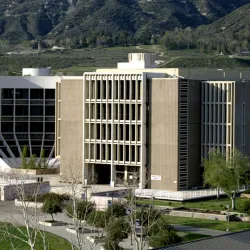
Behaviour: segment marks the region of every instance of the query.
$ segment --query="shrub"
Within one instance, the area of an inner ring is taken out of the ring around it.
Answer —
[[[248,189],[243,192],[245,194],[250,194],[250,189]]]
[[[117,217],[121,217],[126,215],[126,209],[122,203],[120,202],[115,202],[111,205],[113,206],[109,206],[106,212],[107,213],[107,217],[110,218],[112,216]]]
[[[92,214],[91,212],[87,218],[87,223],[91,225],[96,227],[103,228],[106,226],[107,222],[107,217],[106,212],[102,211],[93,211]]]
[[[172,229],[168,230],[166,230],[160,231],[156,234],[150,237],[149,241],[149,245],[154,248],[167,246],[172,244],[176,244],[181,242],[181,237],[177,235],[176,231]]]
[[[123,239],[127,238],[129,233],[130,233],[130,228],[129,223],[124,220],[124,218],[119,218],[121,219],[110,220],[106,229],[106,233],[107,233],[105,242],[104,247],[107,250],[118,250],[123,249],[119,246],[119,242]]]
[[[57,199],[61,201],[68,200],[69,200],[69,196],[66,194],[59,194],[51,192],[50,193],[42,194],[44,195],[37,196],[37,201],[39,202],[43,202],[47,199]]]
[[[123,248],[119,246],[119,242],[116,241],[112,242],[111,242],[106,239],[104,243],[104,245],[103,245],[105,250],[123,250]]]
[[[70,196],[67,194],[59,194],[51,192],[52,193],[41,194],[43,195],[31,196],[26,196],[25,199],[27,201],[35,202],[35,201],[39,202],[43,202],[46,198],[51,198],[51,199],[55,198],[56,199],[60,199],[61,201],[70,200]]]
[[[150,209],[145,208],[141,208],[136,214],[136,219],[139,219],[141,224],[144,225],[142,226],[153,224],[151,223],[157,220],[161,217],[161,215],[159,211],[153,208],[148,208]]]
[[[95,210],[95,204],[92,202],[87,201],[85,200],[81,200],[83,201],[78,201],[76,204],[76,213],[77,219],[82,220],[86,220],[89,215]],[[73,217],[74,212],[73,211],[73,204],[69,204],[66,208],[67,214],[69,217]]]
[[[122,218],[118,218],[120,219],[111,220],[108,224],[106,231],[107,231],[107,237],[110,241],[114,241],[116,240],[120,241],[123,239],[127,238],[129,233],[130,233],[130,228],[129,223]]]
[[[148,234],[150,236],[155,235],[160,231],[165,231],[172,230],[173,228],[167,221],[167,220],[162,217],[159,218],[159,219],[153,222],[152,223],[149,227],[147,235]]]
[[[44,200],[43,204],[42,209],[43,212],[48,213],[51,215],[52,219],[53,222],[54,220],[53,214],[56,214],[62,212],[62,200],[58,197],[56,198],[52,196],[50,198],[49,196]]]
[[[237,210],[242,213],[246,213],[246,214],[250,215],[250,199],[239,199],[237,203]]]

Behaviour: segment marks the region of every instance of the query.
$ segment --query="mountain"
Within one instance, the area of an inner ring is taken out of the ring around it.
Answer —
[[[244,32],[250,30],[250,4],[247,4],[242,7],[241,7],[224,17],[208,25],[203,25],[197,28],[196,33],[197,35],[204,36],[212,36],[216,35],[220,36],[224,34],[226,37],[228,34],[228,38],[233,37],[231,36],[236,37],[239,32]]]
[[[5,39],[12,43],[18,43],[24,40],[44,39],[55,40],[60,40],[71,39],[77,40],[81,39],[81,43],[94,46],[103,44],[114,45],[126,43],[133,43],[148,42],[153,36],[162,35],[165,30],[178,28],[193,27],[210,23],[224,16],[245,4],[250,3],[250,0],[45,0],[0,0],[0,39]]]
[[[215,50],[217,50],[217,53],[228,54],[239,54],[243,51],[250,50],[250,4],[246,4],[229,14],[210,24],[206,25],[202,25],[194,29],[180,29],[173,31],[169,31],[165,33],[161,40],[162,45],[169,49],[178,49],[195,48],[199,48],[202,53],[207,52],[211,53]]]

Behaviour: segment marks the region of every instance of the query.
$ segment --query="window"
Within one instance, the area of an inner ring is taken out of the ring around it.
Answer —
[[[141,81],[138,81],[137,86],[137,99],[140,100],[141,100]]]
[[[14,108],[16,109],[15,111],[15,115],[18,116],[28,116],[28,106],[24,105],[18,105]]]
[[[131,89],[132,87],[131,92],[131,99],[134,100],[135,100],[136,92],[136,82],[133,80],[131,84]]]
[[[50,133],[56,132],[55,131],[55,123],[53,122],[46,122],[45,125],[45,132]]]
[[[105,160],[106,158],[106,144],[102,144],[102,160]]]
[[[16,99],[29,99],[29,90],[27,89],[16,89]]]
[[[31,122],[30,125],[30,132],[43,132],[43,123],[39,122]]]
[[[45,89],[45,98],[48,99],[53,99],[54,101],[55,97],[55,90],[53,89]]]
[[[124,82],[122,79],[120,82],[120,89],[119,93],[120,95],[120,99],[123,100],[124,98]]]
[[[10,132],[13,133],[13,123],[11,122],[3,122],[2,121],[1,126],[2,133]]]
[[[55,116],[55,107],[53,106],[46,106],[45,109],[45,116]],[[89,111],[88,108],[87,111]],[[87,119],[89,118],[88,116]],[[88,112],[87,113],[88,115]]]
[[[112,99],[112,82],[110,79],[108,82],[108,99]]]
[[[28,123],[26,122],[16,122],[15,125],[15,131],[18,132],[28,132]],[[40,124],[42,125],[43,124],[39,123]],[[32,130],[31,132],[33,132]]]
[[[12,106],[7,105],[9,106],[5,105],[2,105],[1,115],[4,116],[13,116],[13,106],[11,105]]]
[[[126,80],[126,100],[130,100],[130,81]]]
[[[129,161],[129,145],[125,145],[125,161]]]
[[[97,95],[97,99],[100,99],[101,93],[101,82],[99,81],[96,82],[97,87],[96,92]]]
[[[103,81],[102,84],[102,99],[106,99],[106,93],[107,95],[106,88],[106,81]]]
[[[43,106],[31,106],[30,109],[30,115],[33,116],[43,116]],[[50,108],[55,108],[53,107],[52,107]]]
[[[119,145],[119,161],[123,161],[123,145]]]
[[[1,98],[4,99],[13,99],[14,95],[14,89],[2,89],[1,94]]]
[[[125,104],[125,108],[126,120],[129,120],[130,118],[130,105],[129,104]]]
[[[43,99],[44,97],[44,90],[42,89],[30,89],[30,99]]]

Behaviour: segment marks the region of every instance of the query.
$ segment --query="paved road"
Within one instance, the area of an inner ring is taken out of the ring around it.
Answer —
[[[0,221],[7,222],[11,222],[17,225],[23,225],[24,222],[20,208],[15,206],[13,201],[8,201],[6,202],[0,201]],[[52,227],[43,226],[39,225],[40,229],[50,232],[63,238],[74,244],[77,244],[77,239],[75,235],[70,233],[66,231],[66,228],[72,226],[72,220],[67,217],[63,212],[54,216],[56,220],[66,222],[68,223],[68,225]],[[227,232],[220,231],[203,228],[198,228],[189,226],[179,225],[174,224],[175,229],[179,231],[194,233],[202,234],[212,236],[216,236],[226,234]],[[100,244],[94,245],[86,239],[87,235],[83,235],[84,243],[84,249],[91,249],[95,250],[100,249]],[[129,249],[135,249],[135,241],[131,247],[130,239],[125,239],[121,244],[124,248]],[[51,219],[50,215],[42,213],[39,209],[38,216],[39,220],[49,220]],[[93,233],[92,235],[101,235],[101,230],[97,233]],[[31,208],[30,210],[30,214],[33,214]]]

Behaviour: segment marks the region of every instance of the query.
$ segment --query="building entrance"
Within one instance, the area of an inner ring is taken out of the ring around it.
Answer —
[[[111,166],[110,165],[100,164],[96,164],[95,167],[95,174],[97,181],[96,185],[97,184],[110,184],[111,176],[110,178],[111,173],[111,169],[110,171]]]

